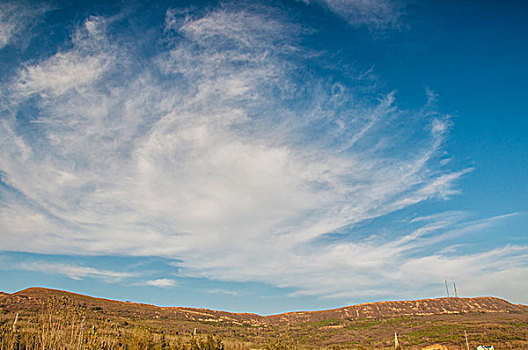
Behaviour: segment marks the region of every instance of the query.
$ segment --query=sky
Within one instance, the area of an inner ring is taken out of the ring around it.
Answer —
[[[528,81],[528,3],[521,1],[286,0],[282,1],[64,1],[1,1],[0,11],[0,291],[13,292],[32,286],[62,289],[94,296],[172,306],[187,306],[264,314],[301,310],[319,310],[372,301],[421,299],[446,296],[445,279],[453,296],[455,282],[459,296],[497,296],[515,303],[528,303]]]

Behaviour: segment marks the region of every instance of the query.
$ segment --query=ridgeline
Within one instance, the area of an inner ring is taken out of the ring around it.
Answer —
[[[126,330],[141,327],[165,334],[169,337],[185,337],[196,329],[197,334],[213,334],[224,339],[227,348],[258,348],[280,337],[289,347],[306,348],[334,347],[365,349],[394,347],[394,333],[398,332],[400,343],[407,349],[418,349],[433,344],[443,344],[452,349],[465,349],[464,331],[468,332],[472,349],[481,344],[493,344],[495,348],[526,349],[528,342],[528,306],[512,304],[502,299],[491,297],[465,298],[443,298],[408,301],[395,301],[359,304],[330,310],[294,312],[267,316],[247,313],[234,313],[196,308],[176,307],[160,307],[152,305],[103,299],[57,290],[41,288],[29,288],[12,294],[0,293],[0,309],[2,313],[2,323],[10,322],[18,312],[22,326],[44,312],[50,300],[66,300],[83,312],[86,318],[95,325],[101,322]]]

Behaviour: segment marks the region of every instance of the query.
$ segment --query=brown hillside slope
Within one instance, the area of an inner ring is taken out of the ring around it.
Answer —
[[[311,312],[295,312],[271,316],[268,318],[282,322],[292,323],[320,321],[325,319],[350,320],[356,320],[368,318],[376,319],[388,317],[417,316],[423,316],[449,314],[484,313],[511,313],[528,312],[528,307],[523,305],[516,305],[495,297],[477,297],[475,298],[446,298],[428,299],[409,301],[396,301],[368,303],[345,307],[337,309]]]
[[[342,320],[377,319],[389,317],[441,315],[446,314],[464,314],[523,313],[528,312],[528,306],[516,305],[495,297],[423,299],[423,300],[368,303],[344,307],[338,309],[319,311],[293,312],[269,316],[263,316],[247,313],[234,313],[204,309],[179,307],[159,307],[147,304],[124,302],[92,297],[63,291],[43,288],[29,288],[16,293],[0,296],[0,307],[10,311],[26,310],[31,311],[38,311],[50,296],[60,297],[65,296],[89,309],[103,311],[107,314],[125,317],[133,317],[141,319],[167,318],[177,320],[218,323],[218,322],[248,324],[261,326],[286,323],[291,324],[297,324],[309,322],[316,322],[329,319]]]
[[[159,319],[161,318],[176,321],[207,322],[243,323],[256,325],[264,322],[264,317],[254,314],[234,313],[195,308],[175,307],[160,307],[147,304],[128,302],[124,302],[87,296],[79,294],[58,290],[35,287],[33,287],[8,295],[0,300],[0,307],[10,312],[26,310],[30,313],[37,312],[41,309],[44,303],[51,297],[67,297],[76,303],[89,310],[104,312],[106,315],[127,318],[132,318],[140,320]]]
[[[394,347],[394,335],[396,331],[405,349],[413,350],[434,344],[448,345],[449,349],[465,349],[464,331],[468,333],[471,349],[482,343],[492,344],[498,349],[525,349],[528,344],[528,306],[512,304],[502,299],[490,297],[468,298],[447,298],[369,303],[322,311],[294,312],[269,316],[180,307],[158,307],[152,305],[103,299],[57,290],[41,288],[29,288],[13,294],[0,294],[0,322],[11,324],[18,313],[20,327],[31,327],[31,321],[43,308],[50,297],[60,298],[66,297],[81,308],[89,323],[108,325],[125,333],[130,332],[137,327],[146,327],[154,332],[164,331],[169,337],[181,337],[196,329],[198,334],[214,334],[220,336],[230,344],[226,349],[260,348],[268,341],[280,336],[300,349],[314,349],[338,347],[350,349],[390,349]]]

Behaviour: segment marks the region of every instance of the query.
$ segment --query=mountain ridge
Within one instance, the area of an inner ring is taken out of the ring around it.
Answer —
[[[37,287],[32,287],[13,293],[0,293],[0,324],[10,325],[18,318],[17,324],[31,332],[35,321],[53,310],[60,313],[68,309],[86,318],[87,322],[111,333],[117,330],[123,334],[131,334],[139,330],[147,330],[153,334],[165,334],[175,342],[188,341],[191,334],[219,336],[226,341],[226,349],[261,348],[268,342],[283,339],[294,348],[305,349],[330,349],[334,347],[352,349],[393,349],[394,335],[396,331],[401,342],[410,350],[419,349],[432,344],[443,344],[454,350],[465,349],[464,333],[468,334],[473,348],[482,343],[492,343],[499,348],[526,349],[528,329],[528,306],[513,304],[497,297],[455,298],[434,298],[415,300],[371,302],[325,310],[311,311],[297,311],[265,316],[252,313],[240,313],[179,306],[161,306],[93,297],[66,291]]]
[[[449,297],[412,300],[369,302],[330,309],[311,311],[294,311],[264,316],[254,313],[242,313],[214,310],[203,308],[176,306],[158,306],[150,304],[126,301],[122,301],[90,296],[62,290],[39,287],[30,287],[14,293],[0,292],[0,306],[9,309],[17,309],[15,305],[36,311],[41,303],[45,302],[50,296],[66,296],[89,307],[98,307],[110,313],[115,312],[118,307],[140,310],[148,314],[167,313],[173,316],[179,316],[189,320],[205,322],[219,322],[266,323],[292,323],[315,322],[325,319],[355,319],[376,318],[410,316],[475,313],[507,313],[528,312],[528,306],[520,304],[514,304],[498,297],[481,297],[463,298]]]

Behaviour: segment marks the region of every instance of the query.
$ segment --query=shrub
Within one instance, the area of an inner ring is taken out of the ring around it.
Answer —
[[[296,348],[291,344],[287,342],[280,337],[275,338],[277,339],[270,340],[264,344],[263,349],[266,350],[292,350]]]
[[[190,340],[190,350],[224,350],[224,345],[222,341],[219,337],[212,337],[214,336],[208,334],[205,340],[201,338],[197,337],[193,335]]]

